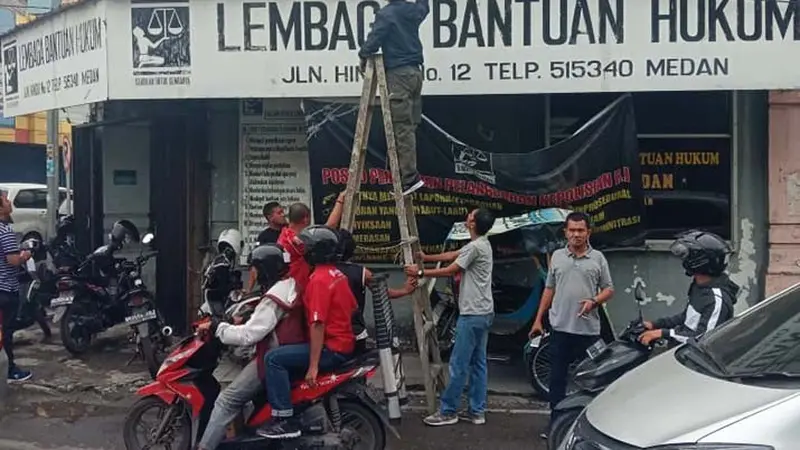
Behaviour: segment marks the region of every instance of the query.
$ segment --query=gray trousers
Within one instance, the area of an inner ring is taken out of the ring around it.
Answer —
[[[217,398],[204,434],[200,441],[199,448],[203,450],[214,450],[226,436],[226,428],[248,402],[252,400],[262,387],[262,380],[258,378],[257,362],[255,359],[246,365],[229,386],[224,389]]]
[[[416,140],[416,130],[421,120],[422,110],[421,92],[423,81],[423,76],[420,68],[415,66],[404,66],[387,70],[387,81],[389,93],[391,114],[398,156],[400,173],[404,185],[416,182],[418,176],[417,165]]]

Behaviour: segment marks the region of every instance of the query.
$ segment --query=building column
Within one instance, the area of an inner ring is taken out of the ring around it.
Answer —
[[[768,296],[786,288],[800,281],[800,90],[791,91],[771,91],[769,98],[769,185],[769,260],[766,282],[766,292]]]

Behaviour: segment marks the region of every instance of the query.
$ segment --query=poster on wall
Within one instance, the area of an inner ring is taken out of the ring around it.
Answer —
[[[536,93],[767,89],[800,87],[800,64],[786,64],[786,55],[799,52],[797,1],[691,1],[553,0],[531,1],[501,0],[440,0],[423,2],[431,6],[419,30],[424,50],[425,95],[458,95]],[[265,2],[230,0],[223,2],[175,0],[158,1],[133,0],[108,3],[114,11],[112,26],[121,32],[110,35],[113,78],[112,98],[253,97],[327,97],[358,96],[361,78],[357,53],[369,32],[378,11],[387,3],[382,0],[292,0]]]
[[[0,41],[3,69],[3,83],[2,94],[4,105],[4,116],[9,117],[101,101],[108,99],[106,2],[88,2],[45,19],[39,19],[4,37]]]
[[[440,250],[453,224],[464,220],[469,211],[478,207],[490,208],[498,217],[510,217],[545,208],[560,208],[587,212],[592,218],[594,229],[592,243],[598,247],[639,245],[644,238],[642,190],[633,105],[630,95],[623,95],[589,121],[572,136],[552,146],[519,153],[497,153],[474,147],[452,135],[425,116],[417,131],[418,167],[426,186],[413,195],[421,243],[426,252],[434,253]],[[317,222],[325,221],[325,212],[338,192],[345,188],[358,109],[358,105],[312,101],[305,101],[308,123],[308,143]],[[399,237],[394,199],[391,190],[391,179],[386,160],[382,122],[379,116],[374,118],[368,144],[367,165],[362,179],[361,202],[354,228],[355,238],[360,247],[359,259],[371,262],[393,262]]]
[[[258,99],[249,99],[240,101],[241,191],[239,206],[240,228],[246,243],[242,263],[257,242],[257,236],[267,225],[262,209],[266,203],[276,201],[286,208],[292,203],[301,202],[311,206],[311,193],[309,169],[309,156],[306,144],[306,124],[299,100],[285,99],[266,100]]]

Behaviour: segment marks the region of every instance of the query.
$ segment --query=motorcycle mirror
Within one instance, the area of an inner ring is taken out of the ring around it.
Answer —
[[[154,236],[153,233],[147,233],[142,239],[142,243],[146,245],[148,245],[154,240]]]

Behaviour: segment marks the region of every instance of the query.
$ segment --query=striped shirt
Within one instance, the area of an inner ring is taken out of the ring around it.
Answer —
[[[10,264],[7,260],[6,256],[15,254],[20,252],[20,248],[15,234],[8,223],[0,221],[0,291],[11,292],[19,292],[19,284],[18,280],[19,268]]]

